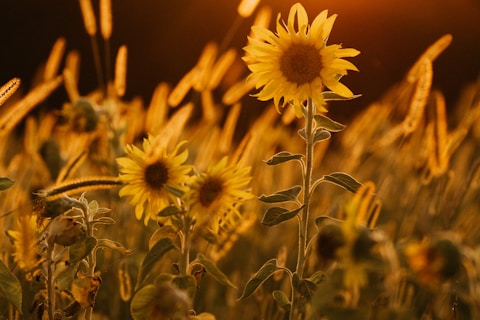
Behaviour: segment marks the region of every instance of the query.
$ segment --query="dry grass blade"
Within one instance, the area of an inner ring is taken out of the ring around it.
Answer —
[[[196,68],[192,68],[187,74],[186,73],[174,88],[171,92],[168,98],[168,104],[172,107],[176,107],[180,104],[187,94],[192,87],[197,72]]]
[[[236,102],[232,107],[225,121],[218,146],[220,152],[225,153],[229,152],[231,148],[234,135],[237,123],[240,114],[241,108],[241,104]]]
[[[250,17],[258,5],[260,1],[258,0],[242,0],[238,6],[237,9],[238,14],[243,18],[247,18]]]
[[[225,93],[222,98],[222,102],[227,105],[231,105],[237,102],[244,96],[254,89],[255,87],[255,81],[251,78],[246,78],[248,79],[243,79],[236,83],[228,89]]]
[[[146,132],[156,135],[166,120],[168,113],[169,108],[167,103],[168,95],[170,91],[170,87],[168,83],[162,82],[155,89],[149,106],[146,115],[145,124],[145,128]]]
[[[83,19],[84,25],[85,28],[88,35],[93,36],[96,34],[97,29],[95,15],[93,10],[92,5],[90,0],[79,0],[80,7]]]
[[[24,97],[19,101],[10,107],[8,111],[0,117],[0,136],[3,136],[9,133],[31,110],[50,95],[62,82],[62,76],[57,76],[57,77],[47,82],[45,82],[33,89]]]
[[[48,81],[52,79],[57,75],[61,61],[63,57],[65,51],[66,45],[66,39],[62,37],[57,39],[52,48],[48,59],[45,66],[44,73],[44,81]]]
[[[104,40],[106,40],[110,39],[112,32],[113,27],[112,20],[112,13],[111,0],[100,0],[100,27],[102,36]]]
[[[13,94],[18,88],[20,85],[21,81],[19,78],[15,77],[10,80],[0,88],[0,106],[4,104]]]
[[[115,74],[114,85],[117,96],[121,97],[125,94],[126,88],[127,61],[127,49],[126,45],[123,45],[119,48],[116,60],[115,69]]]

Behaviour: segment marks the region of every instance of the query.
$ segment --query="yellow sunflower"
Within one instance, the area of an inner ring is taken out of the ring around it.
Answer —
[[[125,149],[127,157],[123,157],[117,158],[117,162],[120,166],[120,173],[119,178],[125,185],[119,192],[120,197],[131,196],[130,203],[135,206],[135,214],[137,219],[141,220],[145,212],[144,222],[146,226],[150,218],[155,219],[158,212],[173,202],[185,192],[185,183],[188,179],[192,166],[184,164],[188,157],[188,150],[180,151],[186,142],[179,143],[171,153],[167,152],[159,137],[149,136],[143,143],[143,150],[133,145],[127,145]]]
[[[302,116],[303,101],[311,98],[320,111],[327,111],[324,106],[325,102],[322,93],[327,88],[339,95],[348,98],[354,97],[352,91],[338,81],[342,76],[347,74],[347,70],[359,71],[352,63],[341,58],[357,56],[360,52],[356,49],[344,48],[339,45],[325,45],[337,16],[335,14],[327,18],[328,10],[323,10],[309,25],[307,13],[301,4],[295,3],[290,10],[287,23],[280,23],[280,13],[277,18],[276,34],[264,27],[252,26],[253,37],[249,37],[249,44],[244,49],[247,53],[244,59],[252,73],[250,77],[254,78],[257,89],[264,87],[255,96],[260,100],[265,101],[273,99],[276,108],[280,113],[279,106],[284,107],[288,102],[294,105],[297,116]]]
[[[253,197],[253,196],[247,189],[251,179],[249,175],[250,171],[250,167],[241,168],[238,164],[229,166],[227,157],[223,157],[217,164],[209,166],[205,173],[199,175],[194,178],[190,189],[185,196],[192,212],[202,224],[208,222],[212,229],[217,234],[221,223],[233,224],[236,219],[241,216],[239,212],[239,205],[244,201]]]

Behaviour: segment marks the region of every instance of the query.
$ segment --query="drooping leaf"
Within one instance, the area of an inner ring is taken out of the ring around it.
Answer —
[[[319,285],[319,284],[327,279],[327,275],[325,272],[321,271],[317,271],[308,278],[305,280],[307,280],[315,284],[315,285]]]
[[[351,97],[345,97],[338,94],[332,91],[325,91],[327,92],[322,92],[322,94],[324,98],[325,101],[329,101],[342,100],[340,101],[346,100],[350,100],[355,99],[362,96],[361,95],[361,94],[354,95]]]
[[[295,201],[302,188],[301,186],[294,186],[294,187],[284,190],[273,193],[275,194],[267,195],[261,195],[258,199],[263,202],[268,203],[274,203],[290,201]]]
[[[168,217],[166,216],[176,215],[181,213],[184,212],[174,205],[170,205],[161,210],[157,215],[157,216]]]
[[[140,275],[138,283],[141,283],[146,276],[151,270],[154,266],[166,253],[176,247],[170,238],[162,238],[150,249],[145,257],[142,262]]]
[[[345,173],[341,172],[335,172],[324,176],[323,179],[327,181],[335,184],[355,194],[360,187],[361,183],[359,182],[351,176]]]
[[[314,119],[318,128],[322,128],[327,130],[331,132],[338,132],[343,130],[346,126],[338,122],[337,122],[322,114],[314,114]]]
[[[325,140],[329,139],[331,137],[331,133],[328,131],[324,129],[317,129],[314,134],[313,143],[316,143]]]
[[[128,249],[126,248],[121,244],[115,241],[108,239],[98,239],[97,242],[97,246],[100,247],[107,248],[118,252],[123,255],[129,255],[133,253],[135,249]]]
[[[56,287],[59,291],[60,292],[64,290],[69,290],[77,272],[78,264],[78,262],[74,264],[69,264],[64,270],[55,277],[55,281]]]
[[[113,218],[109,217],[101,217],[92,221],[91,222],[91,223],[96,224],[96,223],[108,225],[106,224],[115,224],[116,222]]]
[[[239,300],[243,300],[253,294],[258,288],[260,286],[276,271],[280,269],[277,263],[277,259],[274,258],[268,261],[249,279]]]
[[[3,190],[5,190],[11,187],[11,186],[16,182],[6,177],[0,177],[0,191]]]
[[[212,276],[215,280],[224,285],[229,286],[236,289],[237,288],[220,269],[210,260],[205,256],[202,254],[198,254],[197,259],[201,265],[203,265],[208,274]]]
[[[83,259],[93,250],[97,243],[97,239],[94,237],[85,237],[76,242],[72,245],[69,248],[69,257],[70,261],[68,261],[72,264],[75,264]]]
[[[303,206],[293,210],[289,210],[285,208],[281,207],[274,207],[268,208],[264,215],[264,216],[261,223],[267,226],[273,226],[293,218],[301,209],[302,211]]]
[[[267,165],[276,165],[293,160],[298,160],[302,158],[304,156],[301,154],[293,154],[289,152],[285,151],[282,151],[274,155],[269,159],[265,161]]]
[[[0,260],[0,291],[5,298],[17,309],[20,314],[22,313],[22,291],[21,284],[17,277],[12,273],[2,260]]]
[[[298,292],[305,298],[309,301],[311,298],[314,292],[317,287],[315,283],[312,282],[307,279],[303,279],[299,277],[297,273],[294,273],[292,278],[292,282],[293,286],[297,292]]]
[[[291,302],[289,300],[287,296],[283,291],[279,290],[275,290],[274,292],[273,290],[273,296],[274,300],[278,303],[278,305],[286,311],[290,311],[291,306]]]

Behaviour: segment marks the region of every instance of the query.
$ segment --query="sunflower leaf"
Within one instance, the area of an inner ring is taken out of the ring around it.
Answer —
[[[338,94],[334,92],[330,91],[324,91],[326,92],[322,92],[323,97],[325,101],[345,100],[350,100],[355,99],[362,96],[361,95],[361,94],[354,95],[351,97],[345,97]]]
[[[360,182],[359,182],[351,176],[346,173],[340,172],[335,172],[324,176],[323,179],[327,181],[335,184],[353,193],[354,193],[360,188],[361,184]]]
[[[293,210],[289,210],[285,208],[281,207],[272,207],[267,209],[261,223],[267,226],[273,226],[285,221],[289,220],[296,216],[297,213],[301,210],[302,210],[303,206]]]
[[[20,314],[22,313],[22,289],[21,284],[17,277],[12,273],[2,260],[0,260],[0,293],[17,309]]]
[[[325,129],[331,132],[338,132],[343,130],[346,126],[340,123],[333,120],[322,114],[315,114],[314,117],[317,127]]]
[[[148,274],[152,269],[157,262],[169,251],[176,247],[173,242],[170,238],[162,238],[150,249],[144,258],[141,266],[140,277],[138,283],[141,283]]]
[[[314,134],[313,143],[316,143],[325,140],[329,139],[331,137],[331,133],[328,131],[324,129],[318,128],[315,132]]]
[[[248,281],[241,296],[238,300],[242,300],[248,297],[254,293],[269,277],[273,275],[274,272],[280,269],[277,263],[277,259],[274,258],[266,262]]]
[[[287,296],[283,291],[279,290],[275,290],[274,292],[273,290],[273,297],[280,307],[286,311],[290,311],[291,306],[291,302],[289,300]]]
[[[138,290],[133,297],[130,306],[130,312],[134,320],[141,319],[147,319],[151,316],[152,302],[155,298],[157,291],[156,286],[152,285],[146,285]]]
[[[224,285],[229,286],[236,289],[237,288],[220,269],[211,261],[205,256],[202,254],[198,254],[197,259],[202,266],[204,267],[208,274],[210,274],[215,280]]]
[[[168,216],[175,215],[185,212],[181,210],[181,209],[174,205],[170,205],[162,209],[157,215],[158,216],[166,217]]]
[[[281,151],[273,156],[269,159],[265,161],[267,165],[276,165],[293,160],[298,160],[302,158],[304,156],[301,154],[293,154],[289,152],[285,151]]]
[[[276,193],[269,195],[261,195],[258,199],[263,202],[268,203],[275,203],[289,201],[295,201],[302,188],[301,186],[294,186],[292,188],[276,192]]]
[[[0,177],[0,190],[5,190],[11,187],[15,182],[12,180],[6,177]]]
[[[100,247],[107,248],[118,252],[123,255],[129,255],[133,253],[135,249],[128,249],[126,248],[121,244],[115,241],[108,239],[98,239],[97,242],[97,246]]]
[[[94,237],[85,237],[76,242],[69,247],[69,260],[70,264],[74,264],[80,261],[86,257],[94,248],[97,244],[97,239]]]

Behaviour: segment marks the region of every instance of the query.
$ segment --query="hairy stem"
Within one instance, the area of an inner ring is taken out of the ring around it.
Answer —
[[[315,107],[312,100],[308,98],[305,120],[305,139],[306,143],[305,164],[303,176],[303,208],[301,216],[299,218],[299,232],[297,264],[295,272],[301,280],[304,275],[306,253],[307,249],[309,212],[309,206],[311,190],[311,185],[313,165],[313,147],[314,129],[313,122]],[[290,320],[296,319],[298,316],[298,310],[301,296],[293,287],[292,294],[292,306],[290,310]]]

